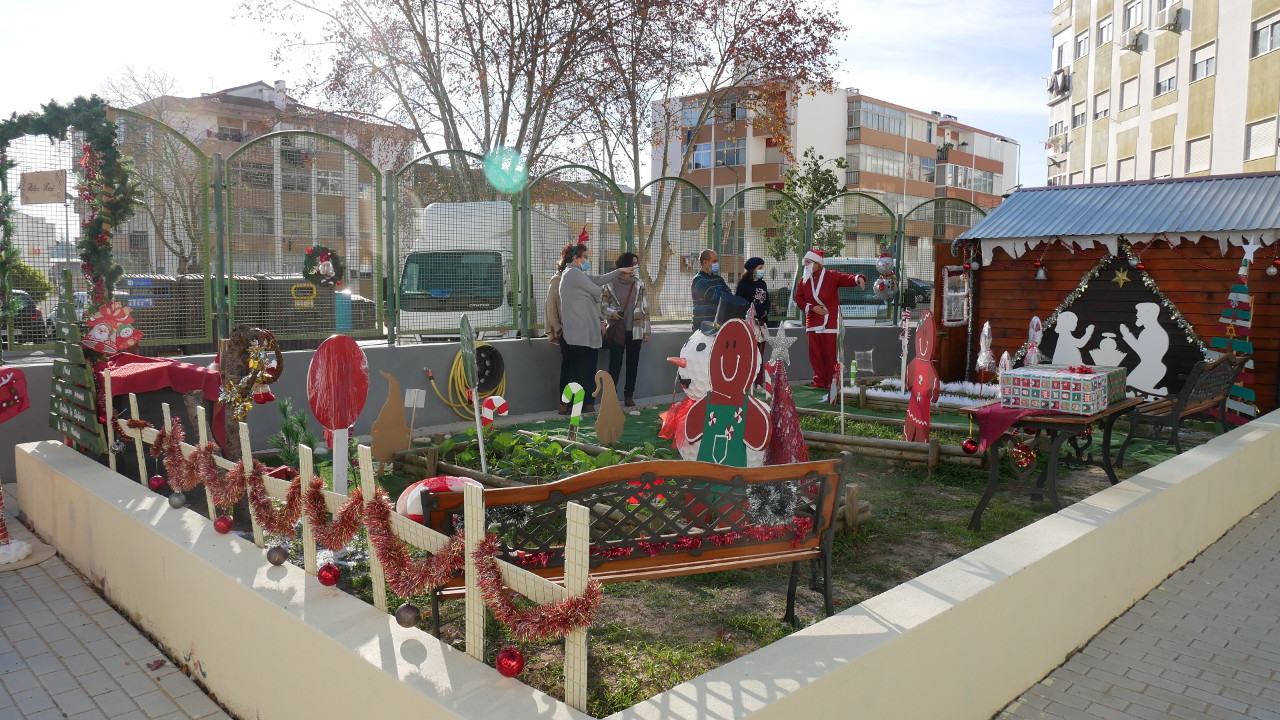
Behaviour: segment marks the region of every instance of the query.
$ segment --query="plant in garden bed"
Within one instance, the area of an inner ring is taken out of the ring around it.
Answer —
[[[594,469],[620,464],[630,455],[661,456],[661,451],[648,442],[625,455],[611,449],[594,456],[579,448],[563,446],[545,432],[532,437],[503,431],[489,431],[486,435],[486,451],[490,473],[507,478],[537,483],[549,482]],[[439,457],[446,462],[471,468],[479,468],[479,447],[474,429],[444,440],[438,447]]]

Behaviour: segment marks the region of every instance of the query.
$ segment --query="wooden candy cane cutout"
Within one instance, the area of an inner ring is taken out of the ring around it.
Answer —
[[[563,392],[561,401],[564,403],[572,403],[572,407],[570,415],[570,431],[569,435],[570,439],[576,438],[581,421],[581,416],[585,398],[585,390],[581,385],[575,382],[570,382],[565,387]]]
[[[509,409],[508,403],[500,396],[495,395],[484,399],[481,405],[482,425],[487,428],[493,424],[495,415],[500,416],[504,416],[508,415]]]

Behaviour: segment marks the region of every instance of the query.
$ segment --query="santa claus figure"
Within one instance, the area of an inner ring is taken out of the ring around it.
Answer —
[[[823,268],[825,258],[823,251],[811,250],[805,254],[803,262],[803,274],[795,294],[795,302],[805,315],[805,322],[810,364],[814,372],[812,386],[826,389],[830,387],[837,360],[836,342],[840,319],[839,288],[856,286],[865,289],[866,277],[860,274],[847,274]]]

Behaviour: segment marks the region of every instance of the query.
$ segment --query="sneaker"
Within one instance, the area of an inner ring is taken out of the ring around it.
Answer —
[[[632,395],[629,394],[624,396],[624,405],[627,407],[635,407],[636,405]]]
[[[583,415],[592,414],[595,412],[595,407],[593,404],[583,405],[582,413]]]
[[[557,414],[562,415],[568,415],[571,409],[570,404],[561,402],[557,410]]]

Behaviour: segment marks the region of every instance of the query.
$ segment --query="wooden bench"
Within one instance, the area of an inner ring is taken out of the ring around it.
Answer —
[[[669,460],[633,463],[602,468],[543,485],[484,490],[488,527],[502,539],[502,558],[552,580],[562,580],[565,503],[576,502],[591,510],[591,577],[603,583],[662,578],[792,562],[785,621],[795,623],[794,603],[801,561],[813,562],[811,587],[823,595],[826,615],[834,614],[831,590],[831,557],[835,514],[850,453],[842,453],[838,459],[756,468],[736,468],[707,463]],[[446,535],[454,533],[462,515],[462,493],[423,493],[424,522]],[[462,592],[460,577],[440,591],[441,596],[456,596]]]
[[[1122,465],[1127,446],[1137,433],[1137,428],[1144,422],[1154,428],[1170,427],[1168,442],[1180,453],[1179,429],[1183,419],[1216,410],[1222,432],[1226,430],[1225,409],[1231,390],[1249,358],[1247,355],[1225,354],[1212,361],[1199,361],[1191,369],[1181,390],[1175,395],[1148,400],[1129,413],[1129,432],[1119,451],[1116,466]],[[1129,388],[1145,397],[1152,396]]]

